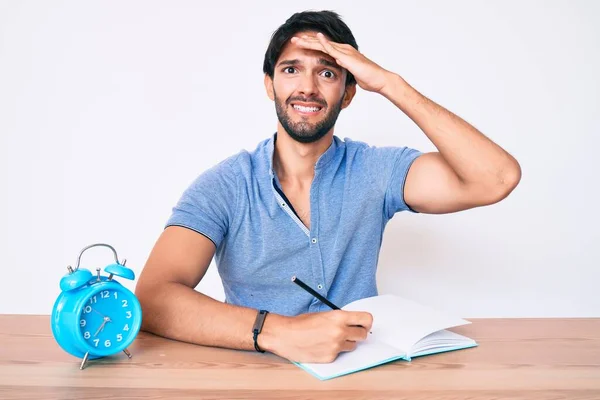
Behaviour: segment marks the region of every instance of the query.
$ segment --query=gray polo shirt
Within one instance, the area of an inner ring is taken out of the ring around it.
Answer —
[[[375,147],[359,141],[334,136],[331,145],[315,164],[315,173],[310,192],[310,230],[303,224],[282,192],[272,164],[276,134],[259,143],[253,151],[241,151],[200,174],[184,192],[174,208],[166,226],[175,225],[191,229],[209,238],[216,246],[215,261],[224,287],[226,302],[289,316],[309,312],[325,311],[331,309],[290,280],[295,275],[339,307],[357,299],[377,295],[376,270],[384,228],[396,212],[411,211],[403,199],[404,180],[412,163],[422,152],[406,147]]]

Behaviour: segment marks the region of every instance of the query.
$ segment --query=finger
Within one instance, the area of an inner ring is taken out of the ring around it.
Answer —
[[[330,55],[335,58],[339,56],[341,52],[330,43],[332,42],[324,42],[320,40],[313,37],[304,36],[300,37],[292,37],[292,42],[304,48],[321,51]]]
[[[339,53],[341,49],[336,46],[336,43],[329,41],[321,32],[317,32],[317,39],[323,46],[328,52],[330,54],[335,57],[332,53]]]
[[[337,60],[341,54],[342,55],[347,54],[342,49],[342,45],[328,40],[323,34],[319,33],[318,32],[316,40],[321,44],[328,54],[329,54]]]
[[[372,315],[367,312],[346,312],[346,324],[351,326],[353,325],[357,325],[361,326],[370,331],[372,327],[373,319]]]
[[[345,339],[348,341],[360,342],[366,339],[368,334],[368,330],[366,328],[357,326],[350,326],[345,328]]]
[[[298,38],[296,41],[292,40],[292,42],[301,47],[305,49],[315,50],[320,51],[324,53],[327,53],[326,49],[325,49],[321,43],[317,42],[312,42],[308,40]]]
[[[322,34],[318,32],[318,37],[317,39],[322,45],[326,53],[330,55],[334,58],[336,63],[342,67],[346,68],[346,64],[341,61],[345,57],[352,57],[354,48],[348,48],[343,44],[338,43],[330,41]]]
[[[343,54],[349,54],[353,49],[352,47],[347,45],[334,42],[329,40],[322,34],[318,33],[318,37],[314,37],[306,35],[300,36],[302,37],[297,36],[293,37],[291,41],[295,42],[299,40],[305,43],[320,43],[323,47],[325,49],[329,51],[342,53]]]
[[[357,342],[353,341],[346,341],[346,342],[342,344],[340,351],[341,352],[347,352],[355,350],[358,344]]]

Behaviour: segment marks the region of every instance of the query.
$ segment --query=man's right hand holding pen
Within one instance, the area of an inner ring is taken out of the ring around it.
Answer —
[[[271,315],[266,319],[262,334],[258,338],[258,343],[260,347],[285,358],[298,362],[317,362],[328,363],[336,359],[340,352],[353,351],[359,342],[365,340],[370,332],[373,321],[372,314],[365,312],[344,311],[295,276],[291,280],[303,289],[313,295],[333,310],[331,311],[304,314],[293,317],[283,317],[279,315]]]
[[[371,313],[337,310],[304,314],[292,317],[288,317],[275,314],[269,314],[265,321],[263,329],[258,338],[258,343],[261,348],[287,359],[299,362],[329,363],[336,359],[340,352],[350,351],[354,350],[359,342],[366,339],[372,326],[373,319]]]

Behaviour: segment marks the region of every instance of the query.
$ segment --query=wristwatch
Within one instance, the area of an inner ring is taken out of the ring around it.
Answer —
[[[253,328],[253,337],[255,350],[259,352],[264,353],[265,351],[261,349],[260,348],[257,343],[257,338],[259,333],[261,333],[264,323],[266,316],[269,312],[265,310],[260,310],[257,315]]]

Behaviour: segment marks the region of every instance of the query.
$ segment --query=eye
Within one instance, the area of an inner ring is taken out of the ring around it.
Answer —
[[[330,70],[327,70],[323,71],[323,75],[324,74],[326,78],[328,78],[332,79],[336,77],[335,73]]]
[[[285,67],[283,70],[284,73],[294,73],[292,72],[296,69],[294,67],[288,66],[289,67]],[[289,72],[287,71],[291,70],[293,71]]]

